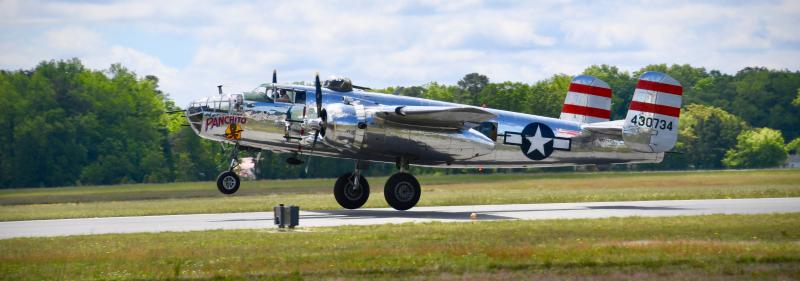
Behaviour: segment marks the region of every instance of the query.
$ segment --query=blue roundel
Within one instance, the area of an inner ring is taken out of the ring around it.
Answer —
[[[554,141],[555,136],[553,130],[545,124],[535,122],[527,125],[521,133],[522,140],[521,149],[523,153],[530,159],[535,160],[541,160],[546,158],[551,155],[554,149]]]

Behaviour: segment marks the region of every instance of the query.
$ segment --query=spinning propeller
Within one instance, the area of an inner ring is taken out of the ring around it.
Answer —
[[[316,73],[315,78],[315,100],[318,119],[315,122],[317,128],[315,128],[314,136],[311,148],[311,152],[315,151],[314,150],[320,134],[324,134],[325,129],[327,120],[326,112],[322,111],[322,89],[320,80],[319,73]],[[308,169],[310,162],[307,155],[306,162],[305,172],[308,173]]]

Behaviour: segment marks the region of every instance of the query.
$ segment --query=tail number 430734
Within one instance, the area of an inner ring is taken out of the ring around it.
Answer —
[[[660,129],[673,130],[673,122],[662,119],[656,118],[647,117],[640,115],[634,115],[630,121],[631,123],[640,127],[647,127],[655,129]]]

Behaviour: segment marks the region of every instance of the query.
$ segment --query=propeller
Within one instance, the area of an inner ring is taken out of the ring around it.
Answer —
[[[322,110],[322,88],[318,71],[315,76],[315,98],[317,113],[319,120],[318,127],[315,131],[313,140],[311,148],[311,152],[313,152],[317,142],[320,134],[325,128],[326,118],[326,114]],[[309,158],[311,156],[307,156],[306,161],[305,173],[308,174],[308,168],[310,163]]]
[[[275,68],[273,71],[272,79],[272,83],[275,84],[277,83],[277,71]]]
[[[315,95],[316,107],[318,115],[319,115],[322,109],[322,95],[321,84],[319,76],[319,74],[317,71],[315,78]]]

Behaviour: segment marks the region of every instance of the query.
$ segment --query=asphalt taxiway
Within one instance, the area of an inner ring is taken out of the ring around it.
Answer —
[[[300,211],[300,227],[324,227],[348,225],[366,225],[398,223],[442,221],[447,222],[472,221],[471,213],[477,214],[477,220],[506,220],[521,219],[526,220],[596,218],[641,216],[646,217],[721,214],[752,214],[800,212],[800,198],[763,198],[753,199],[677,200],[567,203],[454,206],[428,207],[416,207],[408,211],[398,211],[387,208],[348,210]],[[173,215],[42,220],[0,222],[0,239],[20,237],[41,237],[96,234],[212,230],[217,229],[253,229],[274,228],[272,212]]]

